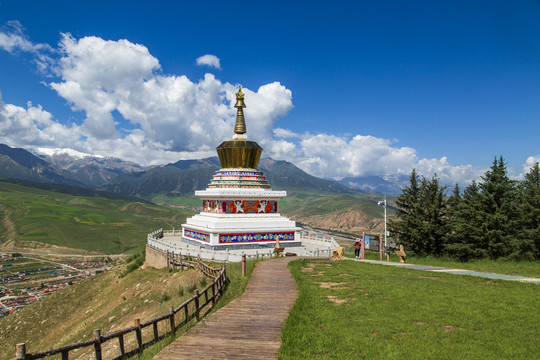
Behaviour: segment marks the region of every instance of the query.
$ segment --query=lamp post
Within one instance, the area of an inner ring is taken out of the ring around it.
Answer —
[[[384,208],[384,245],[386,249],[387,243],[387,207],[386,194],[384,195],[384,199],[383,201],[379,201],[378,203],[379,207],[381,204]]]

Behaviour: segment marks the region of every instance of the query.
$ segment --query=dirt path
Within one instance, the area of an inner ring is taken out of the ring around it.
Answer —
[[[362,259],[355,259],[347,258],[347,260],[377,264],[401,267],[425,271],[449,273],[454,274],[480,277],[499,280],[518,281],[540,285],[540,278],[529,277],[527,276],[511,275],[481,272],[471,270],[457,269],[433,266],[420,265],[404,263],[400,263]]]
[[[287,265],[293,258],[281,258],[258,263],[255,268],[244,294],[226,306],[199,323],[153,358],[159,360],[182,359],[276,359],[281,345],[280,337],[283,324],[298,295],[296,283],[289,271]]]
[[[0,212],[3,212],[4,214],[1,221],[2,225],[6,230],[5,237],[6,242],[14,241],[16,237],[16,231],[15,224],[12,220],[11,217],[12,213],[12,209],[2,204],[0,204]]]

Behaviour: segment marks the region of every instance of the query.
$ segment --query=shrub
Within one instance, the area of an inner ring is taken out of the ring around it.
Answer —
[[[193,284],[192,284],[187,288],[188,292],[192,293],[197,289],[197,285],[195,283]]]
[[[146,252],[142,251],[129,257],[126,261],[127,266],[126,268],[120,275],[121,278],[132,272],[140,267],[144,263],[145,259],[145,253]]]
[[[164,292],[161,295],[160,301],[163,302],[165,302],[171,299],[171,297],[168,293]]]

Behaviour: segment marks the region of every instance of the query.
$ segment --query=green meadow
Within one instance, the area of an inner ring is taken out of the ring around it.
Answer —
[[[0,181],[0,243],[13,242],[17,248],[38,248],[44,244],[48,244],[90,252],[111,254],[137,251],[144,247],[147,234],[159,228],[169,229],[173,227],[179,227],[192,212],[186,210],[169,208],[143,203],[121,200],[114,200],[97,197],[76,196],[42,190],[8,183]]]
[[[540,349],[540,313],[538,309],[540,290],[538,285],[429,272],[348,261],[335,262],[311,260],[292,261],[289,266],[298,284],[299,297],[286,321],[282,336],[281,359],[357,359],[361,358],[394,359],[536,359]]]

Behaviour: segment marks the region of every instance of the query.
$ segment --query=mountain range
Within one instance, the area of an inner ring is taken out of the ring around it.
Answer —
[[[0,143],[0,176],[44,183],[71,185],[149,199],[156,194],[168,196],[192,195],[195,190],[205,189],[215,171],[221,166],[217,157],[195,160],[182,160],[162,166],[145,167],[135,163],[111,157],[99,157],[68,151],[59,151],[46,154],[33,150],[34,153],[20,148],[13,148]],[[276,189],[296,189],[339,194],[356,194],[368,192],[377,192],[394,193],[399,192],[401,183],[407,179],[397,179],[393,182],[379,177],[347,178],[340,181],[327,180],[311,176],[289,162],[263,158],[259,164],[259,170],[263,171],[271,186]]]
[[[146,167],[119,159],[106,157],[96,157],[75,152],[63,151],[44,153],[13,148],[0,144],[0,181],[14,182],[18,184],[78,196],[102,197],[140,202],[147,202],[196,211],[200,211],[200,199],[194,196],[194,191],[206,189],[220,165],[217,157],[194,160],[182,160],[161,166]],[[344,179],[339,182],[312,176],[287,161],[265,158],[260,160],[258,168],[262,171],[274,190],[286,190],[289,194],[280,201],[280,212],[295,219],[299,224],[315,228],[352,234],[359,234],[363,232],[373,232],[378,233],[384,229],[383,210],[377,203],[383,197],[377,191],[383,190],[390,195],[394,188],[399,190],[399,183],[377,177]],[[391,195],[388,208],[392,209],[393,200]]]

